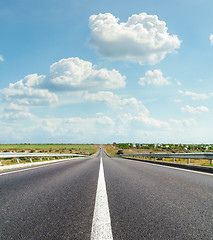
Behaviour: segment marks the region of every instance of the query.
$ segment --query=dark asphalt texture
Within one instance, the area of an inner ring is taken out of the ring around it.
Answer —
[[[206,175],[152,165],[132,160],[112,158],[103,153],[103,161],[113,236],[113,240],[168,239],[204,239],[209,240],[213,239],[213,176]],[[100,154],[92,158],[72,160],[31,170],[0,176],[0,240],[15,239],[74,239],[90,239],[100,161]]]
[[[204,239],[208,240],[213,239],[213,175],[211,176],[163,167],[157,165],[155,166],[132,160],[111,158],[107,157],[104,153],[103,158],[107,191],[111,218],[112,230],[114,239],[118,240],[163,239],[178,239],[182,240],[197,239]]]
[[[77,159],[64,162],[59,164],[47,166],[27,171],[0,176],[0,240],[14,239],[16,240],[23,239],[75,239],[90,239],[92,222],[99,169],[99,163],[100,155],[91,159]]]

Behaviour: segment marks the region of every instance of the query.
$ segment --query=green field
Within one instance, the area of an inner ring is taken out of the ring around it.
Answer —
[[[64,150],[68,149],[68,150],[72,149],[77,150],[89,150],[89,151],[93,150],[96,145],[90,144],[0,144],[0,151],[21,150],[59,150]]]
[[[0,152],[20,152],[41,153],[61,153],[72,154],[91,155],[95,153],[99,150],[99,145],[95,144],[0,144]],[[17,162],[15,158],[10,158],[12,159],[1,159],[1,166],[6,165],[17,164]],[[25,163],[30,162],[29,158],[25,157],[21,157],[23,158],[19,158],[20,163]],[[38,161],[40,161],[38,157],[35,157],[31,159],[33,162]],[[44,156],[43,160],[48,160]]]
[[[133,145],[127,144],[106,144],[105,146],[104,144],[104,149],[108,154],[112,156],[116,156],[118,154],[118,150],[119,151],[123,152],[120,154],[141,154],[146,153],[146,154],[151,152],[152,153],[174,153],[174,149],[165,151],[153,149],[153,144],[151,144],[147,145],[145,149],[140,148],[136,146],[136,147],[131,146]],[[212,167],[212,165],[209,165],[210,161],[211,160],[205,159],[191,159],[190,162],[191,165],[206,166]],[[187,159],[180,159],[176,158],[175,162],[181,164],[187,164]],[[168,162],[173,162],[173,158],[166,158],[165,161]],[[140,159],[140,157],[128,157],[131,158]],[[175,151],[178,152],[184,152],[179,149]],[[162,158],[158,158],[157,161],[162,161]],[[171,148],[175,145],[169,145],[169,148]],[[201,149],[200,151],[196,150],[198,151],[190,151],[193,152],[201,152]],[[191,145],[191,148],[196,148],[194,144],[193,147]],[[151,160],[155,160],[153,157]],[[211,151],[213,150],[209,150],[209,152]]]
[[[95,144],[0,144],[0,152],[20,152],[39,153],[68,153],[88,155],[91,155],[98,151],[99,147],[99,145]]]

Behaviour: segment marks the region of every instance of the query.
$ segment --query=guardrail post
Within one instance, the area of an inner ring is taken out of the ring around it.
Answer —
[[[173,158],[173,162],[175,162],[175,158]]]
[[[155,160],[156,162],[156,158],[155,156]]]
[[[40,157],[40,161],[42,161],[42,157]]]
[[[48,159],[49,161],[49,157],[48,155]]]
[[[17,164],[18,163],[20,163],[18,158],[16,157]]]
[[[162,159],[163,163],[164,161],[164,156]]]
[[[210,160],[210,165],[213,165],[213,159]]]
[[[29,158],[30,162],[32,162],[32,158],[31,157]]]
[[[187,163],[188,164],[190,164],[190,158],[188,158]]]

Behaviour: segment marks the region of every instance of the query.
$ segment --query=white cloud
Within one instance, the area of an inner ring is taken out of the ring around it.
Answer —
[[[109,137],[113,134],[114,128],[114,121],[109,116],[103,115],[103,116],[91,118],[76,117],[68,118],[52,118],[44,119],[37,123],[37,128],[38,126],[43,133],[43,131],[47,133],[47,138],[53,139],[60,142],[67,142],[68,141],[85,143],[92,142],[100,142]]]
[[[146,72],[145,75],[145,77],[140,78],[139,82],[138,83],[142,86],[149,85],[153,84],[151,85],[159,85],[157,86],[164,85],[168,85],[170,84],[169,79],[170,78],[164,78],[162,73],[161,70],[157,69],[153,71],[150,71],[152,70]]]
[[[60,61],[53,63],[50,67],[50,72],[48,76],[33,74],[27,76],[23,79],[14,84],[9,84],[12,86],[18,88],[25,86],[26,88],[47,89],[51,91],[69,91],[92,90],[100,90],[121,88],[125,87],[125,78],[127,77],[121,75],[116,69],[108,70],[104,68],[97,70],[95,66],[93,66],[91,62],[82,60],[78,58],[69,58],[67,59],[61,59]]]
[[[140,114],[138,116],[134,116],[133,115],[132,120],[140,122],[144,124],[149,127],[162,128],[169,128],[169,123],[167,122],[161,121],[153,118],[148,115]]]
[[[205,100],[209,98],[210,97],[206,94],[202,93],[197,93],[189,91],[183,91],[179,90],[178,93],[184,95],[184,96],[188,96],[191,97],[192,100]]]
[[[21,105],[27,105],[32,106],[37,105],[44,106],[56,103],[58,102],[58,96],[60,91],[65,91],[68,99],[70,92],[72,92],[75,97],[77,92],[80,97],[82,94],[83,90],[95,90],[112,89],[125,87],[125,76],[122,76],[119,72],[114,69],[110,71],[104,68],[97,70],[90,62],[82,60],[78,58],[69,58],[67,59],[63,59],[55,63],[50,66],[50,73],[48,76],[35,74],[31,74],[26,76],[21,80],[20,80],[15,83],[10,83],[8,88],[3,89],[1,92],[6,100],[8,102],[15,103]],[[60,98],[64,101],[64,95]],[[71,100],[73,101],[71,96],[70,98]]]
[[[35,87],[35,88],[40,86],[46,81],[46,77],[45,75],[31,74],[26,76],[22,79],[23,80],[17,82],[17,83],[11,85],[22,87],[21,86],[23,85],[29,88]]]
[[[176,80],[176,82],[178,86],[182,86],[182,83],[180,81]]]
[[[100,92],[94,93],[86,93],[84,97],[85,101],[98,102],[103,102],[107,104],[110,108],[115,110],[116,111],[121,111],[130,112],[139,113],[141,112],[145,114],[149,114],[149,113],[148,109],[144,106],[142,102],[137,100],[136,98],[122,98],[119,96],[111,92],[101,91]]]
[[[172,119],[169,121],[175,125],[175,127],[174,129],[178,130],[177,129],[181,130],[182,128],[186,128],[191,127],[197,125],[197,121],[195,119],[191,118],[189,119],[187,119],[181,120]]]
[[[99,102],[105,102],[110,108],[112,110],[116,111],[120,123],[121,120],[123,124],[129,124],[132,122],[136,122],[140,125],[145,125],[143,126],[149,127],[162,128],[160,127],[168,128],[169,124],[166,122],[161,121],[150,117],[150,113],[148,109],[143,105],[143,103],[135,98],[122,98],[119,96],[110,92],[105,92],[101,91],[103,92],[91,93],[87,93],[84,97],[86,101]]]
[[[1,115],[0,119],[3,121],[9,122],[14,121],[14,122],[19,121],[26,122],[24,121],[32,120],[36,117],[35,116],[28,112],[22,111],[18,111],[20,112],[9,112],[2,115]]]
[[[97,122],[98,123],[104,125],[114,125],[115,124],[113,120],[111,120],[113,119],[107,116],[101,116],[96,120]]]
[[[66,90],[101,90],[110,89],[121,88],[125,87],[125,76],[122,76],[118,71],[114,69],[110,71],[104,68],[97,70],[94,67],[91,62],[85,61],[78,58],[70,58],[66,59],[63,59],[55,63],[50,66],[50,71],[49,80],[56,90],[59,89]]]
[[[208,112],[209,110],[207,107],[203,106],[194,107],[187,105],[186,106],[181,108],[181,111],[184,112],[195,114],[199,114],[201,113]]]
[[[0,61],[4,61],[4,59],[2,55],[0,55]]]
[[[210,43],[213,47],[213,34],[211,34],[209,38],[210,39]]]
[[[15,103],[10,103],[5,107],[4,111],[7,112],[23,112],[28,110],[28,107],[27,106],[19,105]]]
[[[176,103],[179,103],[183,101],[180,99],[174,99],[175,104]]]
[[[45,76],[38,76],[37,74],[33,74],[27,76],[23,79],[15,83],[14,84],[10,83],[8,88],[6,88],[1,91],[6,101],[17,104],[22,105],[48,105],[56,103],[58,100],[57,94],[49,92],[47,89],[42,89],[32,88],[36,85],[38,85],[38,82],[42,79],[43,81],[44,77]]]
[[[153,65],[164,59],[166,55],[173,52],[180,47],[181,42],[176,35],[170,35],[167,31],[166,23],[164,21],[160,21],[156,15],[148,15],[145,13],[136,14],[129,17],[127,22],[123,22],[119,23],[119,19],[109,13],[103,14],[91,15],[89,21],[89,26],[91,30],[90,45],[95,48],[100,55],[110,60],[126,60],[139,63],[140,65],[147,64]]]
[[[53,63],[50,67],[50,72],[48,76],[41,75],[35,74],[31,74],[25,77],[22,80],[10,85],[17,88],[24,86],[28,88],[47,89],[54,91],[69,91],[92,90],[101,90],[110,89],[121,88],[125,87],[125,78],[127,77],[121,75],[116,69],[110,70],[103,68],[98,70],[93,66],[91,62],[82,60],[78,58],[69,58],[67,59],[61,59],[60,61]]]

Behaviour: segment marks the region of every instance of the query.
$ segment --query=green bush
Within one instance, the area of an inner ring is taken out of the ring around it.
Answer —
[[[117,156],[118,155],[124,154],[122,150],[118,150],[117,152]]]

